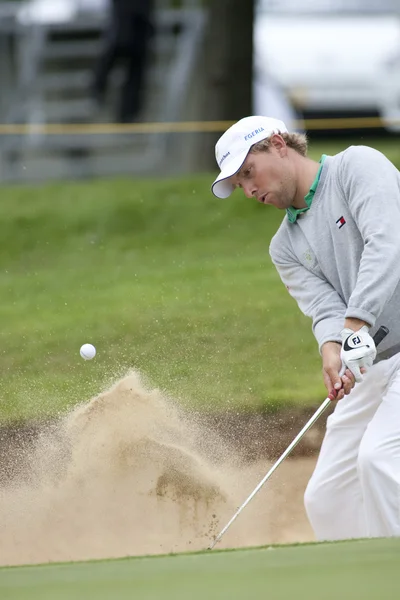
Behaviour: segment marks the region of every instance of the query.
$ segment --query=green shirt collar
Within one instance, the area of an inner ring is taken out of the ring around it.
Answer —
[[[308,193],[304,198],[305,202],[307,206],[303,208],[297,209],[292,206],[286,209],[288,219],[290,223],[295,223],[299,215],[304,212],[308,211],[311,206],[313,198],[319,182],[323,166],[326,156],[327,155],[323,154],[319,162],[320,166],[313,182]]]

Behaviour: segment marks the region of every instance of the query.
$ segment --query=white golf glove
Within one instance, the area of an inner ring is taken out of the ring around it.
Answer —
[[[347,328],[343,329],[341,333],[342,341],[342,347],[340,356],[344,367],[348,368],[354,375],[356,382],[360,382],[362,379],[361,367],[366,370],[372,366],[377,353],[375,343],[373,339],[369,334],[369,328],[364,325],[361,329],[355,332]]]

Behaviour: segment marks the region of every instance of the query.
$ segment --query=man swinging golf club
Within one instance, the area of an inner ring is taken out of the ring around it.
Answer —
[[[237,186],[249,197],[287,212],[270,245],[270,255],[283,282],[305,315],[311,317],[313,330],[321,354],[324,383],[330,398],[339,400],[328,422],[317,465],[305,492],[305,508],[317,539],[326,540],[369,537],[400,536],[400,207],[400,173],[381,152],[366,146],[353,146],[333,156],[322,155],[319,163],[307,157],[307,141],[305,135],[288,132],[283,122],[263,116],[251,116],[237,122],[225,132],[216,144],[216,158],[221,172],[212,185],[212,191],[218,198],[227,198]],[[378,350],[372,336],[383,323],[390,332]]]

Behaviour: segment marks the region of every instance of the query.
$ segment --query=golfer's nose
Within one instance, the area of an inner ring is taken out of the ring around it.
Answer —
[[[248,184],[244,184],[243,186],[243,190],[247,198],[248,197],[249,198],[256,197],[257,193],[257,191],[254,185]]]

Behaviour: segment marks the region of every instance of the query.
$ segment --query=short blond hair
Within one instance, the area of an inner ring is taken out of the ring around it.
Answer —
[[[307,136],[305,134],[297,133],[282,133],[278,132],[284,140],[287,146],[291,148],[303,156],[307,156],[308,144]],[[250,153],[255,153],[268,151],[270,147],[271,143],[271,136],[253,145],[250,150]]]

